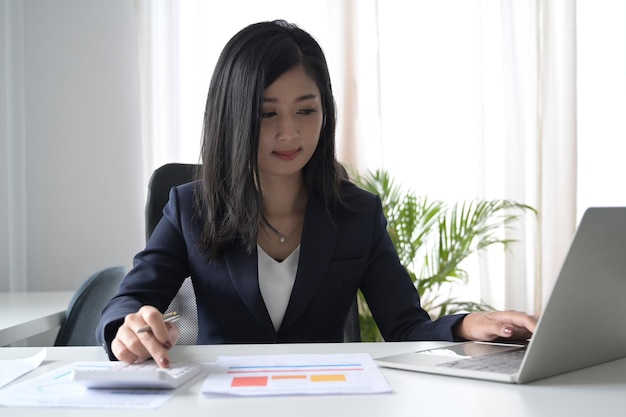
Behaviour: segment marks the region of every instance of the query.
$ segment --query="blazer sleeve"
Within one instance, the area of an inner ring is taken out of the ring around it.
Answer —
[[[445,316],[433,321],[425,310],[421,306],[420,297],[405,267],[401,264],[396,250],[387,231],[387,221],[383,214],[381,200],[376,197],[372,243],[368,267],[361,288],[369,307],[383,337],[386,341],[457,340],[454,335],[454,329],[466,315],[460,314]]]
[[[143,305],[152,305],[164,313],[185,279],[189,274],[187,247],[183,234],[193,214],[192,199],[193,186],[184,186],[171,190],[168,203],[164,209],[163,217],[156,227],[145,248],[134,257],[133,267],[121,283],[117,295],[104,307],[96,333],[96,338],[99,344],[104,347],[110,359],[116,359],[111,351],[110,345],[126,315],[137,312]]]

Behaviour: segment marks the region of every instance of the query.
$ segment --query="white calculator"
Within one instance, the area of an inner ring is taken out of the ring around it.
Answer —
[[[107,367],[77,367],[73,372],[72,379],[76,382],[90,388],[129,389],[174,389],[202,373],[205,368],[201,363],[172,363],[170,368],[160,368],[154,361],[150,360],[142,363],[128,364],[120,362]]]

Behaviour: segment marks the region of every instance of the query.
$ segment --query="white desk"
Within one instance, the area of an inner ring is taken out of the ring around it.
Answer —
[[[15,417],[36,415],[40,417],[95,416],[137,417],[137,415],[191,417],[196,416],[305,417],[356,416],[360,417],[431,416],[480,416],[503,415],[508,417],[567,416],[623,416],[626,408],[626,359],[542,380],[526,385],[515,385],[424,374],[381,368],[394,392],[390,394],[372,395],[265,397],[242,398],[238,397],[209,397],[200,393],[202,378],[190,384],[159,409],[142,411],[132,410],[78,409],[0,408],[0,414]],[[356,343],[334,344],[185,346],[173,347],[171,357],[175,360],[211,361],[220,355],[305,353],[370,352],[374,358],[389,354],[405,352],[421,347],[439,345],[435,343],[407,342],[403,343]],[[100,347],[56,347],[49,350],[47,363],[26,377],[32,376],[74,360],[106,360]],[[39,348],[0,348],[0,360],[33,355]]]
[[[64,318],[64,314],[73,295],[74,291],[65,291],[61,292],[31,292],[9,293],[0,293],[0,346],[4,346],[53,329],[60,326]]]

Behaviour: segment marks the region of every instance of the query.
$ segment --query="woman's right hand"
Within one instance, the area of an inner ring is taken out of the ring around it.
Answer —
[[[152,306],[143,306],[137,313],[133,313],[126,316],[123,325],[119,328],[115,337],[111,344],[112,352],[118,360],[128,363],[142,362],[152,357],[161,368],[169,368],[170,362],[167,351],[176,343],[180,334],[178,327],[174,323],[164,322],[161,312]],[[138,333],[138,330],[148,325],[152,331]]]

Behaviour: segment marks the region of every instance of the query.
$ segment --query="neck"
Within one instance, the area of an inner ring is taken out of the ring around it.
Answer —
[[[272,181],[266,181],[261,183],[263,198],[263,211],[266,218],[279,218],[296,215],[303,215],[306,204],[307,196],[307,191],[300,175],[298,178],[289,178]]]
[[[308,193],[300,176],[282,177],[272,181],[261,181],[263,197],[263,213],[258,238],[258,242],[268,254],[276,259],[286,257],[300,241],[300,236],[302,228]]]

